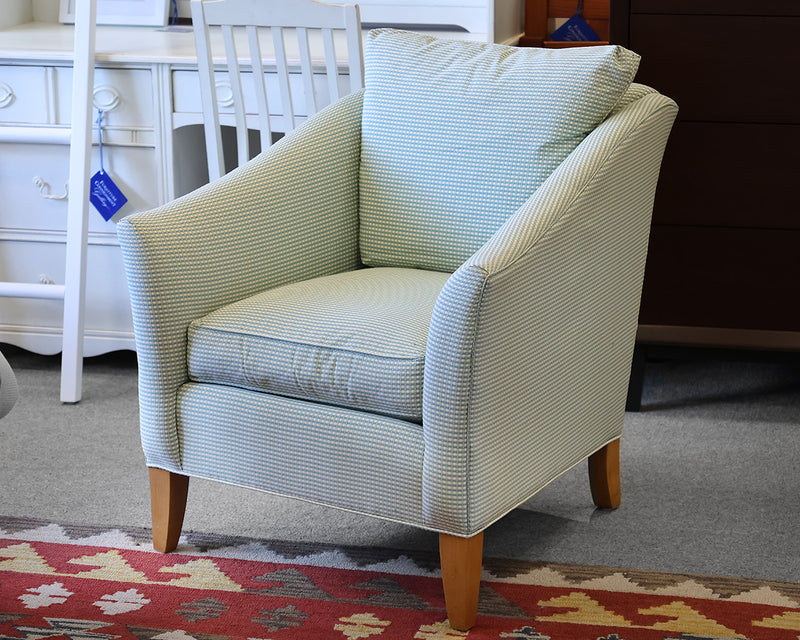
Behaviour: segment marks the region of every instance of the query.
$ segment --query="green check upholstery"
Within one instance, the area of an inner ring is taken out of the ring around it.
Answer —
[[[415,421],[422,420],[422,385],[428,329],[434,305],[448,274],[411,269],[375,268],[350,271],[276,287],[218,309],[189,325],[188,359],[189,377],[195,381],[229,385],[393,415]]]
[[[372,30],[367,41],[366,82],[362,128],[362,159],[360,171],[360,247],[363,263],[373,266],[399,266],[454,271],[512,215],[571,152],[609,113],[630,85],[639,63],[639,56],[621,47],[584,47],[562,50],[511,47],[503,45],[442,40],[429,36],[393,30]]]
[[[139,361],[142,442],[148,465],[180,473],[265,490],[460,536],[473,536],[526,500],[561,473],[620,436],[653,201],[661,157],[677,109],[674,103],[646,86],[629,85],[637,57],[615,46],[591,52],[525,52],[495,46],[445,42],[403,32],[379,31],[367,47],[367,88],[330,106],[243,167],[161,208],[127,217],[118,226],[132,303]],[[411,86],[391,87],[411,66],[419,70]],[[419,112],[420,97],[433,108]],[[542,97],[548,106],[526,107]]]

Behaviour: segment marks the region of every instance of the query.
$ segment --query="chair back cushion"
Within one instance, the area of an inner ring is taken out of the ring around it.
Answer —
[[[496,231],[570,153],[609,113],[633,80],[640,56],[617,45],[550,50],[441,39],[387,28],[370,32],[365,53],[365,92],[362,122],[362,152],[360,176],[360,246],[363,263],[372,266],[400,266],[453,272]]]

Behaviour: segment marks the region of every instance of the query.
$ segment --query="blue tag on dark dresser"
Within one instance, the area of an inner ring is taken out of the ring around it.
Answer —
[[[582,16],[580,11],[572,16],[569,20],[551,34],[551,40],[556,41],[600,41],[599,37]]]
[[[128,200],[113,181],[110,176],[100,169],[90,180],[90,201],[106,221],[111,219]]]

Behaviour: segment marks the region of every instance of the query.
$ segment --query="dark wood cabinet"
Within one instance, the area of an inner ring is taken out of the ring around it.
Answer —
[[[763,349],[800,350],[800,71],[800,1],[786,0],[610,0],[610,40],[642,55],[637,81],[652,86],[677,101],[680,111],[665,154],[656,199],[640,317],[638,344],[674,344]]]

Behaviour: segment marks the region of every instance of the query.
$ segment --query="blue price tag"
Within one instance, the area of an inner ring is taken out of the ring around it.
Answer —
[[[601,39],[585,20],[579,12],[570,17],[568,21],[551,34],[551,40],[556,41],[598,41]]]
[[[106,221],[111,219],[128,200],[113,181],[110,176],[101,169],[90,179],[90,201]]]

